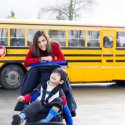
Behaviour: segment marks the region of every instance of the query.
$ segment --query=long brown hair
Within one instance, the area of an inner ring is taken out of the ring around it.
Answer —
[[[41,53],[42,51],[38,46],[38,40],[40,36],[44,36],[46,38],[47,42],[47,47],[45,48],[47,48],[45,52],[46,52],[46,56],[51,55],[51,41],[48,36],[48,35],[44,33],[46,32],[41,31],[37,31],[34,36],[33,39],[33,43],[32,47],[34,47],[32,49],[33,53],[33,57],[39,57],[37,58],[41,57]]]

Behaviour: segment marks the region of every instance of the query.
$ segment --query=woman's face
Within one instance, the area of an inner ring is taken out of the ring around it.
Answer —
[[[45,37],[44,36],[40,36],[38,39],[38,46],[41,50],[45,51],[47,47],[47,41]]]

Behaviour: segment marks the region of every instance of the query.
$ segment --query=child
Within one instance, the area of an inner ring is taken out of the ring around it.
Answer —
[[[67,123],[67,124],[72,125],[72,118],[69,110],[66,104],[66,99],[65,101],[63,90],[62,92],[61,87],[60,85],[64,83],[67,78],[67,73],[63,70],[61,68],[57,68],[51,73],[50,78],[49,82],[48,80],[46,85],[41,85],[41,84],[35,89],[33,93],[28,94],[24,96],[20,96],[16,99],[19,101],[25,103],[32,102],[28,107],[24,108],[22,112],[19,115],[17,114],[13,116],[13,120],[11,124],[12,125],[20,125],[24,120],[35,117],[36,115],[46,109],[49,109],[49,112],[45,119],[42,119],[39,121],[44,122],[48,122],[52,120],[58,113],[58,111],[62,108],[66,111],[65,112],[65,115],[66,113],[68,118]],[[67,107],[65,109],[65,107],[63,108],[63,104]]]

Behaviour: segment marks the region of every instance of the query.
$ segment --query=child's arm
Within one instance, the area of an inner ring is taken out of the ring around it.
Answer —
[[[24,96],[19,96],[17,99],[18,102],[22,102],[27,103],[37,100],[35,99],[40,95],[39,91],[35,90],[33,93],[27,94]]]
[[[38,84],[38,85],[33,92],[24,96],[24,103],[27,103],[32,102],[36,100],[39,95],[40,97],[40,94],[41,84]]]
[[[35,90],[33,93],[25,95],[24,98],[24,103],[27,103],[35,101],[40,94],[39,91]]]

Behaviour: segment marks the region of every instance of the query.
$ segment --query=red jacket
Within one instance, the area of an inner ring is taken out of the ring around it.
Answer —
[[[64,55],[63,55],[61,51],[60,44],[57,42],[53,42],[52,45],[52,49],[51,47],[52,51],[52,61],[54,62],[58,61],[56,62],[61,61],[65,61]],[[38,63],[42,62],[40,60],[40,58],[33,58],[32,47],[33,46],[31,46],[29,51],[27,55],[26,56],[24,63],[24,64],[27,68],[30,64]],[[41,54],[41,56],[42,58],[45,54],[43,51]]]

